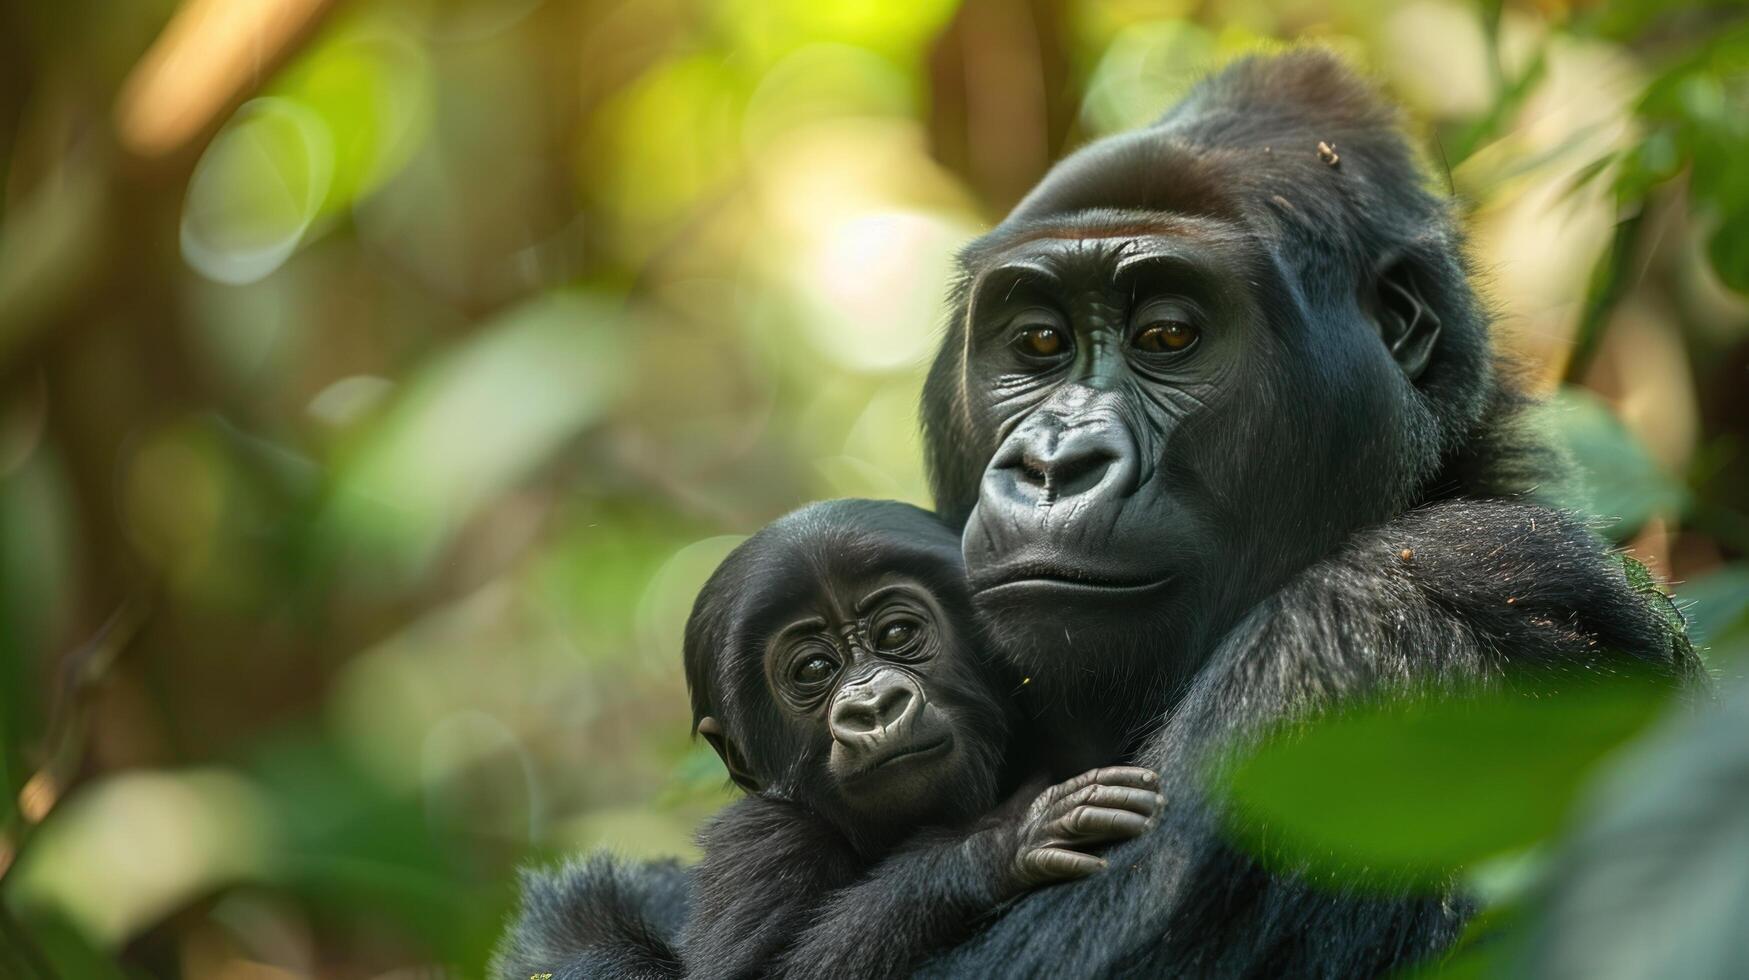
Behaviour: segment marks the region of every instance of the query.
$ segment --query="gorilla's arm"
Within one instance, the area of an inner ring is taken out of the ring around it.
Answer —
[[[597,978],[660,980],[682,976],[682,967],[671,943],[687,913],[687,873],[674,860],[631,866],[605,855],[597,855],[550,870],[523,872],[521,908],[494,955],[487,975],[497,980],[526,980],[530,977],[549,973],[555,980],[591,980]]]
[[[1674,652],[1668,630],[1627,581],[1619,563],[1572,519],[1540,507],[1502,502],[1451,501],[1418,508],[1381,527],[1355,533],[1340,551],[1300,573],[1231,629],[1136,761],[1160,772],[1168,806],[1158,830],[1111,853],[1111,870],[1088,880],[1027,895],[981,935],[928,965],[930,975],[1150,975],[1355,977],[1375,975],[1444,947],[1461,925],[1465,910],[1451,900],[1373,898],[1314,890],[1292,876],[1272,876],[1223,841],[1219,813],[1198,779],[1209,750],[1345,696],[1416,682],[1497,676],[1514,667],[1552,665],[1583,671],[1624,655],[1681,677],[1693,674],[1696,664]]]
[[[679,941],[687,977],[734,978],[763,976],[773,962],[807,926],[831,892],[853,882],[866,866],[840,834],[809,812],[790,803],[755,796],[732,803],[710,821],[699,836],[705,855],[692,872],[692,910]]]
[[[1006,897],[1000,874],[1008,855],[1002,853],[993,834],[951,835],[928,833],[882,861],[867,878],[830,896],[819,911],[819,916],[790,946],[770,976],[784,978],[833,977],[847,979],[900,977],[930,952],[945,947],[967,936],[979,918],[992,912]]]
[[[678,980],[683,977],[748,977],[760,975],[800,931],[832,890],[852,882],[864,867],[838,834],[805,810],[781,801],[749,796],[726,807],[700,833],[705,856],[690,872],[671,860],[637,865],[599,854],[549,871],[525,872],[522,882],[522,907],[495,954],[489,974],[495,980],[521,980],[549,972],[555,980]]]
[[[922,832],[879,863],[863,880],[830,896],[810,926],[792,944],[770,976],[781,978],[833,977],[839,980],[874,980],[905,975],[928,954],[966,937],[978,921],[1007,901],[1036,887],[1100,872],[1106,863],[1089,852],[1115,841],[1131,839],[1145,832],[1161,806],[1155,772],[1134,767],[1105,767],[1046,788],[1041,780],[1024,787],[969,831]]]

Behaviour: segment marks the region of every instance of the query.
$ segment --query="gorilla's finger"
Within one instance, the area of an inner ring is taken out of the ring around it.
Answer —
[[[1163,808],[1164,800],[1160,794],[1146,790],[1127,787],[1095,784],[1083,788],[1052,804],[1046,813],[1047,819],[1059,818],[1078,807],[1093,806],[1128,810],[1146,817],[1152,816]]]
[[[1064,841],[1077,845],[1112,842],[1142,836],[1153,824],[1152,818],[1127,810],[1095,806],[1080,806],[1053,823],[1050,829]]]
[[[1068,880],[1087,876],[1104,869],[1107,863],[1104,859],[1076,851],[1053,847],[1045,847],[1028,851],[1022,859],[1022,865],[1035,878],[1042,881]]]
[[[1118,785],[1153,790],[1158,786],[1160,781],[1158,773],[1151,769],[1129,766],[1114,766],[1091,771],[1095,781],[1104,785]]]

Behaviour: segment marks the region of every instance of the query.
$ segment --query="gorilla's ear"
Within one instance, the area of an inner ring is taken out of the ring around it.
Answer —
[[[705,738],[723,762],[733,783],[750,793],[758,793],[762,788],[756,779],[750,774],[735,745],[727,736],[720,722],[712,716],[703,716],[696,726],[697,732]]]
[[[1440,320],[1424,297],[1411,257],[1400,257],[1383,265],[1375,276],[1372,285],[1372,294],[1365,305],[1376,324],[1383,342],[1405,375],[1412,381],[1417,379],[1429,363],[1441,329]]]

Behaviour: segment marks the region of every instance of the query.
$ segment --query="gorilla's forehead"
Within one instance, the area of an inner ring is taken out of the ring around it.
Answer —
[[[968,272],[978,277],[1000,270],[1023,271],[1058,279],[1108,278],[1153,263],[1165,262],[1191,267],[1240,271],[1262,259],[1260,242],[1242,225],[1223,219],[1185,215],[1120,212],[1094,212],[1031,223],[1015,228],[999,228],[969,248],[963,258]]]
[[[1241,301],[1245,284],[1275,278],[1269,256],[1258,239],[1239,226],[1221,219],[1166,215],[1144,222],[1114,219],[1055,222],[1005,240],[986,240],[970,268],[970,297],[976,309],[1000,309],[1030,288],[1039,287],[1062,296],[1072,295],[1104,303],[1122,303],[1140,290],[1186,288],[1223,300]]]
[[[925,581],[916,573],[924,570],[862,563],[845,554],[840,561],[824,562],[809,569],[808,573],[788,576],[786,582],[771,584],[779,586],[756,597],[747,612],[746,625],[750,637],[760,642],[798,624],[812,624],[816,627],[837,631],[849,626],[868,613],[872,601],[894,590],[902,589],[932,595],[941,588],[939,581]]]

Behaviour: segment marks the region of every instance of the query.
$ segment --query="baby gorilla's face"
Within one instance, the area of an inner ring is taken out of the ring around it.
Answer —
[[[815,809],[862,842],[879,841],[923,824],[953,822],[994,805],[1008,737],[1008,703],[998,667],[980,659],[957,535],[923,510],[894,502],[832,501],[807,507],[778,520],[737,548],[705,585],[688,626],[686,660],[698,731],[718,751],[735,781],[751,792],[768,792]]]
[[[969,654],[928,589],[912,579],[895,578],[868,589],[825,588],[813,604],[772,638],[765,663],[768,685],[777,704],[794,719],[806,723],[830,741],[826,769],[840,796],[857,811],[877,808],[885,815],[925,811],[958,788],[972,759],[966,743],[978,739],[978,732],[961,730],[970,720],[964,693],[979,682]]]

